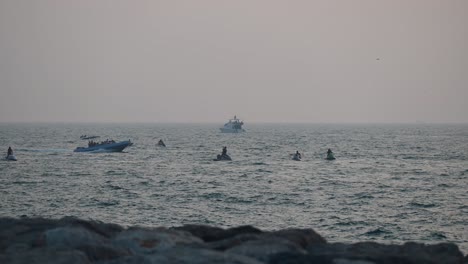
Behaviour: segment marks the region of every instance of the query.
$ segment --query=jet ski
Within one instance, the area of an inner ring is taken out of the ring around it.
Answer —
[[[327,153],[326,161],[327,160],[335,160],[336,158],[334,156],[333,152],[329,152],[331,153]]]
[[[5,159],[9,161],[17,161],[17,159],[15,155],[12,154],[7,156],[6,157]]]
[[[292,160],[299,161],[301,161],[301,155],[300,154],[298,155],[299,154],[294,154],[292,158]]]
[[[213,159],[213,161],[230,161],[232,160],[230,156],[226,154],[222,155],[220,155],[218,154],[216,159]]]

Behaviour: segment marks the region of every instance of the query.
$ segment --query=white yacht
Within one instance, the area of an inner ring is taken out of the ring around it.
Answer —
[[[223,127],[219,129],[222,131],[220,132],[227,133],[236,133],[245,132],[245,131],[242,127],[242,125],[244,125],[243,121],[234,116],[234,118],[229,120],[229,122],[225,123]]]

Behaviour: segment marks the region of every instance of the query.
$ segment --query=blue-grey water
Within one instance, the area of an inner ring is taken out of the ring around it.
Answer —
[[[0,124],[0,146],[5,152],[10,144],[15,151],[18,162],[0,161],[0,216],[40,216],[57,218],[70,215],[126,225],[175,226],[191,223],[207,224],[225,227],[249,224],[267,230],[291,227],[312,227],[330,241],[368,241],[391,242],[418,241],[427,243],[454,242],[466,253],[468,252],[468,125],[280,125],[268,124],[246,125],[247,132],[242,134],[221,134],[217,125],[172,124]],[[74,153],[73,149],[87,144],[78,137],[83,134],[102,135],[101,139],[132,140],[135,144],[121,153]],[[221,152],[222,146],[227,146],[233,162],[213,162],[213,158]],[[330,147],[338,158],[334,161],[324,161],[326,149]],[[303,153],[303,161],[298,162],[290,160],[290,154],[297,150]],[[163,139],[168,148],[157,147],[158,139]]]

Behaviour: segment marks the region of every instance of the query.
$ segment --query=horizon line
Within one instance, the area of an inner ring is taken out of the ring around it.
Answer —
[[[252,121],[248,124],[315,124],[338,125],[354,125],[352,124],[361,125],[367,124],[370,125],[400,125],[404,124],[431,125],[439,125],[448,124],[461,125],[468,124],[468,121],[433,121],[429,122],[425,121],[409,121],[387,122],[383,121],[353,122],[339,122],[321,121],[319,122],[307,121]],[[226,122],[204,121],[0,121],[0,124],[222,124]]]

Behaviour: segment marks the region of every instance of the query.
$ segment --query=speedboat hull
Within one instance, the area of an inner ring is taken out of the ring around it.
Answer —
[[[17,159],[15,155],[8,155],[5,159],[9,161],[17,161]]]
[[[241,128],[241,129],[226,128],[222,127],[224,128],[220,128],[220,131],[223,133],[240,133],[245,132],[245,130]]]
[[[121,152],[126,148],[132,145],[133,143],[129,140],[125,141],[108,144],[100,144],[95,146],[89,147],[79,147],[74,150],[74,152],[92,152],[96,151],[115,152]]]

